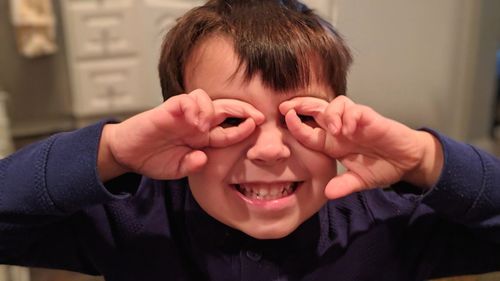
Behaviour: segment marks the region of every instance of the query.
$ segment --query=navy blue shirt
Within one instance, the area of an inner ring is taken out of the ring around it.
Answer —
[[[429,278],[494,271],[500,269],[500,160],[473,147],[437,135],[444,147],[445,158],[444,169],[437,185],[425,195],[406,183],[399,183],[388,189],[379,189],[352,194],[344,198],[330,201],[316,214],[285,238],[273,240],[258,240],[218,222],[203,211],[193,198],[185,179],[174,181],[157,181],[130,174],[118,178],[104,185],[99,182],[96,167],[98,143],[103,123],[73,132],[60,134],[24,149],[0,161],[0,263],[64,269],[103,276],[108,280],[336,280],[425,280]]]

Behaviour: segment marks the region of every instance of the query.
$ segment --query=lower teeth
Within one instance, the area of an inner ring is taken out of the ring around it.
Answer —
[[[280,192],[278,194],[270,195],[272,194],[260,195],[259,193],[255,193],[251,191],[246,191],[248,190],[241,188],[238,184],[237,189],[237,190],[245,196],[251,199],[262,200],[273,200],[278,199],[289,196],[290,195],[294,192],[297,187],[298,183],[293,183],[290,187],[286,188],[285,188]]]

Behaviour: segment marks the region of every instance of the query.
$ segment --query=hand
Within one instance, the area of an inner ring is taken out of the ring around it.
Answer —
[[[431,187],[438,179],[443,163],[442,149],[438,141],[429,133],[411,129],[402,124],[382,116],[370,108],[365,106],[356,104],[344,96],[340,96],[329,102],[317,98],[307,97],[300,97],[284,102],[280,105],[280,111],[285,117],[286,123],[292,135],[305,146],[311,149],[322,152],[339,161],[347,168],[346,172],[333,178],[327,185],[325,189],[326,196],[331,199],[338,198],[365,189],[388,186],[396,182],[403,180],[425,189]],[[311,116],[317,124],[316,126],[302,122],[299,115]]]
[[[108,124],[104,128],[99,151],[98,166],[101,180],[105,181],[127,172],[137,173],[158,179],[175,179],[183,177],[201,168],[207,161],[207,157],[201,149],[205,147],[220,147],[232,145],[242,140],[251,134],[257,125],[264,121],[264,116],[251,105],[237,100],[221,99],[212,101],[208,95],[202,90],[196,90],[190,93],[174,96],[155,108],[132,117],[119,124]],[[218,126],[228,117],[243,119],[238,125],[225,128]]]

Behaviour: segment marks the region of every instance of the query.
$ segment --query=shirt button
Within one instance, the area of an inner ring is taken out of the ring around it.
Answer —
[[[246,254],[248,258],[256,262],[260,261],[262,257],[262,254],[257,252],[254,252],[249,250],[245,252],[247,253]]]

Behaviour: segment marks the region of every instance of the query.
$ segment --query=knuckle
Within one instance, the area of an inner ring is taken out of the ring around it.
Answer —
[[[344,95],[339,95],[341,96],[338,96],[334,99],[338,101],[345,102],[349,101],[351,100]]]

